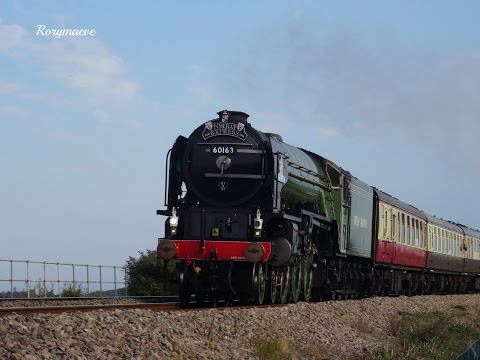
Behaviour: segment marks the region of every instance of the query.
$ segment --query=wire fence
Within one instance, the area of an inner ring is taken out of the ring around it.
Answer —
[[[0,259],[0,297],[7,298],[61,297],[99,297],[110,296],[119,297],[128,295],[126,274],[123,266],[90,265],[80,264],[44,262],[24,260],[8,260]]]

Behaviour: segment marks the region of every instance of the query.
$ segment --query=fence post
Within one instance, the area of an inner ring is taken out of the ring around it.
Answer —
[[[44,260],[43,265],[43,286],[44,298],[48,297],[47,296],[47,291],[46,270],[46,263]]]
[[[76,265],[72,264],[72,283],[73,291],[77,290],[76,289],[75,284],[75,266]]]
[[[10,278],[11,298],[14,298],[14,294],[13,289],[14,289],[13,282],[13,262],[10,258]]]
[[[103,292],[102,279],[102,267],[103,266],[99,265],[99,271],[100,287],[100,296],[103,296]]]
[[[124,277],[125,296],[128,296],[128,278],[127,271],[126,267],[123,267]]]
[[[29,275],[29,262],[27,259],[26,263],[27,267],[26,278],[27,296],[27,298],[30,298],[30,292]]]
[[[117,297],[117,283],[116,270],[116,266],[113,267],[114,271],[114,297]]]
[[[87,292],[89,296],[90,294],[90,290],[89,283],[90,285],[89,278],[89,266],[87,263],[86,267],[87,273]]]
[[[57,268],[57,284],[58,296],[61,297],[60,284],[60,273],[59,264],[58,261],[56,264]]]

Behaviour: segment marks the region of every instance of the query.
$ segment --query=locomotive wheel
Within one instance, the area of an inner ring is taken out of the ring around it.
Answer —
[[[280,273],[280,301],[283,305],[284,304],[288,303],[290,295],[290,272],[288,268],[288,267],[283,269]]]
[[[275,304],[277,301],[278,292],[277,287],[277,275],[276,273],[273,269],[270,273],[270,276],[268,280],[266,280],[266,289],[265,300],[265,304]]]
[[[265,300],[266,281],[265,280],[265,264],[257,263],[253,266],[252,279],[252,286],[253,284],[252,290],[255,304],[263,304]]]
[[[302,270],[301,265],[299,262],[295,262],[295,264],[289,268],[290,272],[291,286],[292,302],[297,303],[300,297],[300,294],[302,286]]]
[[[304,257],[301,263],[302,271],[302,276],[303,300],[307,302],[311,300],[312,294],[312,281],[313,269],[307,257]]]
[[[179,271],[179,295],[180,301],[182,305],[188,305],[191,299],[191,292],[188,279],[188,274],[189,266],[183,262],[181,271]]]

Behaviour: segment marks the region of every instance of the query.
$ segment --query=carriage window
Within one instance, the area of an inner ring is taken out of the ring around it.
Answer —
[[[449,245],[450,247],[448,236],[448,231],[444,231],[445,245],[445,253],[449,254],[450,253],[450,249]]]
[[[401,217],[400,212],[397,217],[398,224],[397,229],[397,240],[400,242],[402,242],[401,235],[401,230],[402,232],[401,227]]]
[[[385,209],[384,216],[384,237],[386,240],[387,236],[388,220],[388,211],[389,210]]]
[[[429,249],[433,250],[437,249],[435,247],[435,242],[433,238],[433,229],[431,225],[429,226],[428,227],[428,241],[430,241],[429,245]]]
[[[440,228],[438,231],[439,233],[440,245],[441,243],[440,248],[440,252],[443,253],[445,252],[443,237],[442,231]]]
[[[396,215],[394,214],[392,215],[391,228],[391,239],[394,240],[396,235],[395,226],[396,228]]]
[[[443,252],[443,246],[441,234],[441,230],[437,228],[436,231],[437,229],[437,239],[439,246],[438,250],[440,251],[438,252]]]
[[[458,234],[455,234],[454,232],[453,237],[453,251],[455,256],[458,256]]]
[[[382,205],[382,225],[381,229],[383,229],[383,238],[385,238],[385,235],[387,231],[385,223],[385,206]]]
[[[456,255],[455,250],[456,249],[455,242],[455,235],[452,233],[450,233],[451,236],[450,241],[450,245],[451,253],[454,255]]]
[[[420,221],[420,247],[423,248],[424,248],[423,230],[423,223],[424,222]]]
[[[441,230],[437,228],[437,241],[439,246],[438,247],[439,252],[443,252],[443,247],[441,235]]]
[[[403,243],[405,243],[405,214],[402,213],[401,216],[401,227],[400,231],[401,241]]]
[[[439,229],[439,236],[441,244],[441,252],[444,253],[445,253],[445,245],[443,235],[443,230],[441,229]]]
[[[415,232],[415,219],[413,218],[411,218],[411,243],[414,247],[416,245]]]
[[[416,229],[415,228],[415,220],[413,217],[411,220],[411,242],[413,246],[416,246],[416,242],[415,233]]]
[[[415,231],[415,219],[413,218],[411,218],[411,244],[414,246],[416,246]]]
[[[415,246],[419,247],[419,241],[420,243],[419,234],[419,222],[416,218],[415,223]]]
[[[450,234],[447,230],[445,233],[446,242],[447,246],[446,253],[450,254],[451,250],[450,238]]]
[[[445,230],[441,230],[442,242],[442,251],[443,253],[447,253],[447,246]]]
[[[454,238],[453,233],[449,233],[450,237],[450,253],[453,255],[455,255],[455,253]]]
[[[451,250],[453,255],[456,255],[456,236],[453,232],[452,234],[451,243]]]
[[[435,241],[434,231],[433,227],[430,226],[430,237],[432,238],[430,238],[432,250],[436,250],[436,246]]]
[[[454,244],[453,244],[455,251],[454,251],[456,256],[457,256],[461,255],[459,253],[459,243],[458,234],[455,234],[454,240]]]
[[[409,246],[410,244],[410,218],[411,217],[407,216],[407,238],[406,242]]]

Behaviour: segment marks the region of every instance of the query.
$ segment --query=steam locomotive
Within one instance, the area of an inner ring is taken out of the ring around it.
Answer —
[[[179,292],[182,303],[222,297],[264,304],[368,296],[374,294],[417,294],[480,291],[480,231],[431,216],[359,180],[333,162],[313,152],[284,143],[280,135],[257,131],[246,119],[250,116],[243,112],[225,110],[218,113],[218,118],[202,123],[189,137],[179,136],[166,157],[165,210],[157,210],[158,214],[167,216],[164,238],[158,239],[157,253],[160,259],[177,261]]]

